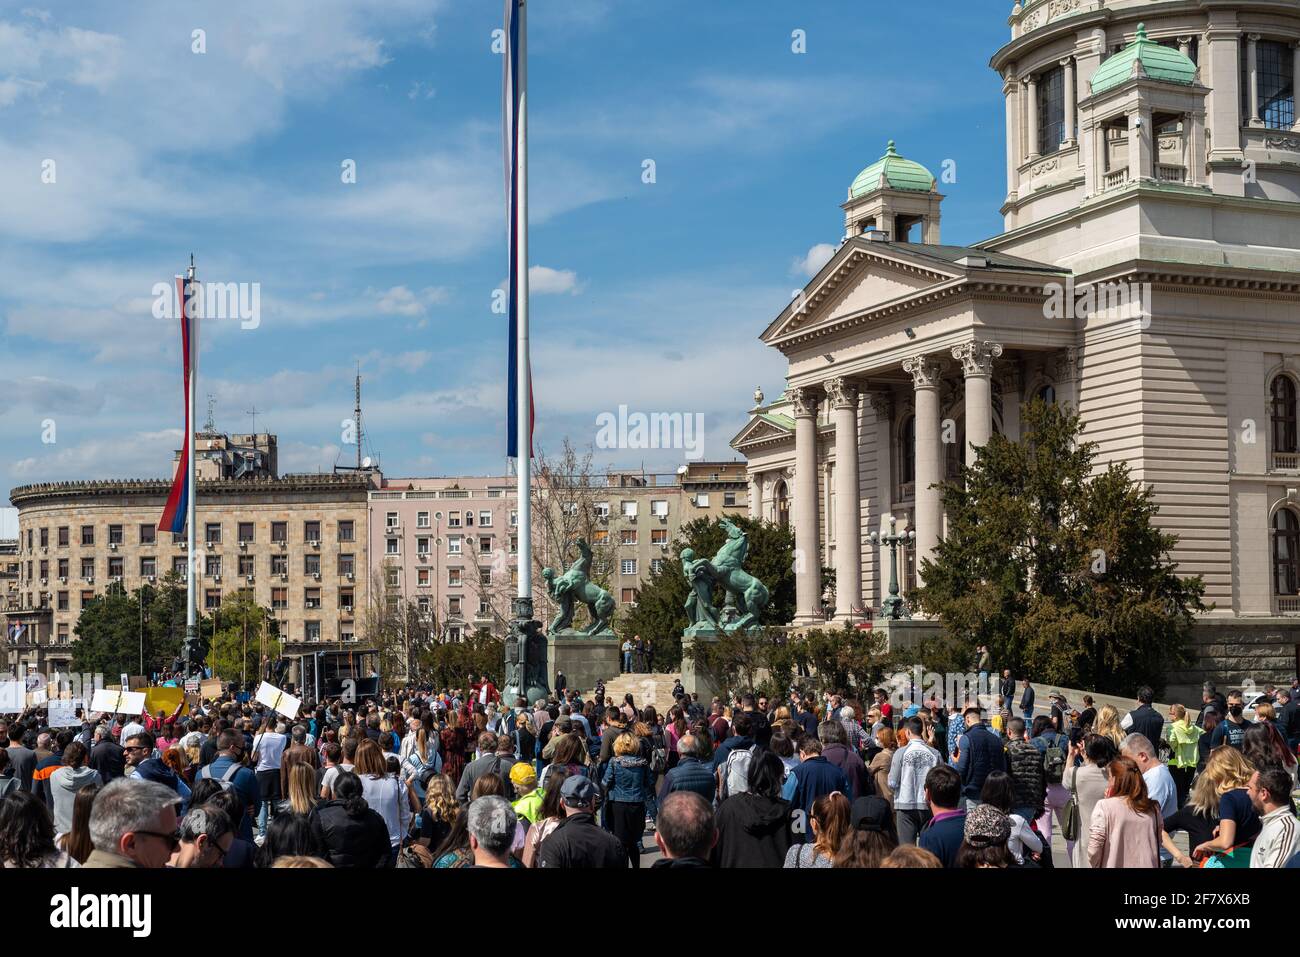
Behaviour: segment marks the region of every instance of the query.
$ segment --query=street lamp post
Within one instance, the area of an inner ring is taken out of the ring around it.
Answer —
[[[888,597],[881,603],[881,618],[888,620],[896,620],[912,617],[900,595],[898,576],[897,548],[899,544],[910,543],[915,540],[915,532],[910,529],[900,534],[896,534],[896,518],[890,517],[890,534],[882,536],[873,530],[868,537],[873,546],[882,543],[889,545],[891,572]]]

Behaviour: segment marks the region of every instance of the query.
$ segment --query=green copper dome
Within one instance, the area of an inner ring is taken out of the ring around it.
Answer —
[[[1134,63],[1140,62],[1146,75],[1154,79],[1191,86],[1196,80],[1197,67],[1190,59],[1175,48],[1167,47],[1148,39],[1144,24],[1138,24],[1136,40],[1118,53],[1106,60],[1096,71],[1091,81],[1091,90],[1094,94],[1103,92],[1121,85],[1131,77]]]
[[[850,198],[856,198],[880,188],[926,192],[930,192],[934,188],[935,178],[924,166],[901,156],[896,150],[894,141],[890,139],[885,155],[858,174],[850,188]]]

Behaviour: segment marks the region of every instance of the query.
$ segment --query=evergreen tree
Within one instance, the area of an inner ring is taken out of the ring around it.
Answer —
[[[947,635],[972,649],[987,643],[997,664],[1040,681],[1100,691],[1130,693],[1141,683],[1160,688],[1166,670],[1186,660],[1186,642],[1204,590],[1199,577],[1180,577],[1169,555],[1177,539],[1151,524],[1158,510],[1150,490],[1132,481],[1125,462],[1095,468],[1096,443],[1081,441],[1078,415],[1035,399],[1022,409],[1022,439],[1014,443],[996,433],[958,480],[941,485],[949,532],[920,570],[924,584],[911,595],[921,609],[943,621]]]
[[[186,627],[186,589],[179,578],[169,574],[158,586],[146,585],[128,594],[120,583],[114,583],[84,607],[75,626],[71,669],[77,672],[102,675],[113,684],[121,673],[140,674],[142,661],[145,677],[156,671],[170,670],[182,651]],[[205,653],[210,643],[212,623],[210,619],[199,618],[200,633]]]
[[[697,557],[713,557],[728,537],[719,521],[700,518],[683,525],[669,549],[664,552],[664,561],[640,589],[635,608],[621,609],[614,626],[620,638],[638,635],[655,643],[655,669],[676,667],[681,659],[681,636],[688,624],[685,608],[689,587],[683,574],[680,555],[684,548],[692,547]],[[794,615],[795,578],[793,568],[793,536],[788,528],[739,516],[728,516],[748,536],[748,555],[744,568],[768,587],[771,598],[761,620],[765,624],[786,624]],[[715,588],[715,604],[720,605],[723,597],[722,588]]]
[[[261,655],[266,654],[273,660],[279,657],[282,648],[275,622],[264,608],[256,604],[250,589],[241,589],[222,601],[218,620],[219,628],[214,636],[208,662],[214,675],[228,681],[261,680]],[[263,640],[267,648],[263,652]]]

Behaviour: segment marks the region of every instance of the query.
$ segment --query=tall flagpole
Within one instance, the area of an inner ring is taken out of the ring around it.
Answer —
[[[532,418],[529,346],[528,303],[529,288],[528,266],[527,59],[527,0],[519,0],[517,14],[519,19],[518,78],[519,87],[516,222],[517,303],[516,436],[518,499],[518,597],[523,605],[531,606],[532,595],[531,572],[531,484]]]
[[[186,664],[186,678],[190,678],[194,654],[198,645],[197,612],[197,579],[202,570],[196,567],[196,500],[195,421],[198,363],[198,318],[195,304],[199,298],[194,292],[196,273],[193,254],[186,274],[187,280],[185,287],[186,301],[183,305],[189,330],[190,351],[188,376],[189,386],[187,399],[188,407],[186,419],[189,426],[186,438],[187,444],[187,544],[190,566],[187,584],[186,647],[184,657]]]

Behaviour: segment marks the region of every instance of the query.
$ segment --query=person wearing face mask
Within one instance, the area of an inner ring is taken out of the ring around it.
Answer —
[[[1241,752],[1243,746],[1245,733],[1253,723],[1243,718],[1244,700],[1240,691],[1234,691],[1227,696],[1227,717],[1214,729],[1210,742],[1210,751],[1226,743]]]

